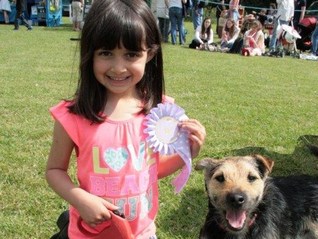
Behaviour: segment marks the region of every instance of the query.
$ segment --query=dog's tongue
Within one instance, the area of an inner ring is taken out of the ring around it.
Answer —
[[[228,211],[226,214],[226,218],[231,226],[232,227],[236,229],[241,229],[243,226],[246,219],[246,212],[244,211]]]

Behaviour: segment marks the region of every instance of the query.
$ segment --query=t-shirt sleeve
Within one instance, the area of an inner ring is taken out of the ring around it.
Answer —
[[[175,103],[175,99],[166,95],[163,95],[162,102],[165,103],[166,102],[171,103]]]
[[[79,137],[77,127],[78,129],[77,119],[79,116],[74,114],[69,111],[68,107],[70,104],[70,102],[63,101],[56,105],[51,108],[50,107],[50,112],[54,120],[58,121],[63,127],[67,133],[74,143],[78,146],[79,144]]]

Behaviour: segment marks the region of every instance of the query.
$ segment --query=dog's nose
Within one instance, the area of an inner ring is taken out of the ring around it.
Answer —
[[[245,195],[240,193],[230,193],[228,194],[226,199],[228,204],[234,207],[238,208],[242,206],[245,202]]]

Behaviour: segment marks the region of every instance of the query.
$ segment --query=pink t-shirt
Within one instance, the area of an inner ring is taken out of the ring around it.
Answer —
[[[158,186],[157,167],[159,158],[158,154],[154,154],[147,146],[143,123],[145,115],[141,114],[135,117],[125,121],[114,121],[106,119],[103,123],[97,124],[93,124],[88,120],[81,116],[69,112],[67,107],[70,103],[63,101],[49,110],[56,121],[60,122],[70,137],[76,145],[77,167],[77,179],[81,188],[93,194],[104,198],[119,207],[124,214],[130,225],[135,238],[142,239],[146,239],[155,234],[155,229],[154,222],[158,209]],[[92,237],[78,228],[79,215],[76,209],[70,206],[70,214],[69,239],[85,239],[89,238],[100,239],[106,239],[105,235]]]

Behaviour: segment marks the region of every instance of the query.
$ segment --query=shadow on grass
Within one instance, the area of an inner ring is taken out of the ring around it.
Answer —
[[[243,155],[260,154],[274,160],[275,164],[273,170],[272,175],[280,175],[284,176],[294,174],[305,174],[318,175],[318,160],[316,156],[311,152],[311,147],[315,146],[318,147],[318,136],[312,135],[304,135],[297,138],[297,143],[294,150],[291,154],[284,154],[278,153],[274,151],[270,151],[263,147],[247,147],[230,151],[230,155]]]
[[[318,136],[312,135],[303,135],[298,138],[294,151],[290,154],[282,154],[272,151],[270,151],[263,147],[246,147],[232,150],[228,152],[223,152],[222,155],[237,156],[256,154],[260,154],[274,160],[275,164],[272,174],[273,176],[278,175],[305,174],[318,175],[318,158],[310,151],[310,146],[314,146],[318,148]],[[181,206],[166,214],[163,220],[166,222],[161,225],[161,230],[167,232],[173,232],[174,238],[198,238],[200,229],[204,222],[208,207],[207,196],[204,190],[204,185],[200,189],[196,188],[192,188],[183,193],[180,204]],[[186,218],[195,219],[194,221],[187,221]]]
[[[66,23],[64,24],[64,23],[59,26],[55,26],[51,27],[46,26],[44,29],[46,31],[57,31],[62,32],[64,31],[72,33],[76,33],[77,32],[73,31],[73,27],[71,23]]]

